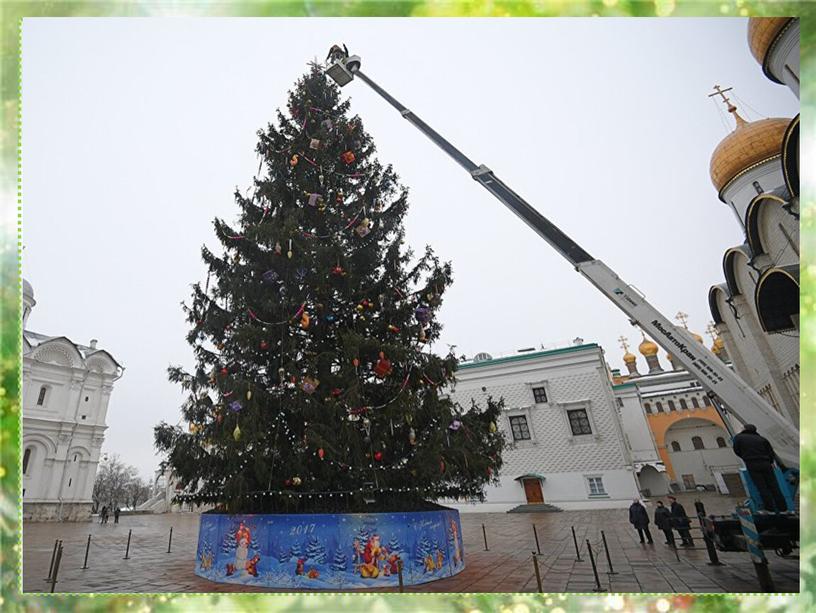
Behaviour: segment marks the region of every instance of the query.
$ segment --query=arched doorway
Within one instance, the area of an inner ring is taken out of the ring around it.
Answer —
[[[668,483],[664,472],[658,471],[654,466],[647,464],[642,467],[637,476],[641,493],[645,496],[661,496],[665,495],[669,492]]]

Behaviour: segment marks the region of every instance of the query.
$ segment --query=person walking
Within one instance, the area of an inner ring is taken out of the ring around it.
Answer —
[[[648,541],[649,544],[653,544],[653,540],[648,528],[649,521],[649,517],[645,507],[641,503],[638,499],[634,499],[632,504],[629,508],[629,522],[634,526],[638,533],[641,545],[644,543],[644,533]]]
[[[118,525],[120,513],[121,511],[119,507],[117,506],[114,510],[114,523]]]
[[[674,496],[667,496],[670,503],[670,508],[672,520],[672,524],[677,531],[681,539],[681,546],[693,546],[694,543],[689,530],[690,525],[690,521],[682,504],[680,504]]]
[[[101,510],[99,515],[100,519],[100,524],[105,523],[108,510],[107,511],[107,506],[103,506]]]
[[[779,512],[784,512],[788,510],[787,504],[778,484],[773,468],[774,461],[782,470],[786,469],[779,461],[769,441],[757,433],[756,425],[746,424],[741,432],[736,435],[733,440],[733,452],[743,460],[749,475],[756,487],[762,500],[762,506],[766,511]]]
[[[666,540],[665,544],[671,547],[676,547],[676,545],[672,528],[672,518],[671,513],[661,500],[656,501],[657,506],[655,510],[654,522],[658,529],[659,529],[664,533]]]

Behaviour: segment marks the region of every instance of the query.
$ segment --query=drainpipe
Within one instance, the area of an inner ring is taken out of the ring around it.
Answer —
[[[60,487],[58,493],[58,498],[59,504],[57,518],[58,521],[62,521],[63,499],[62,495],[64,487],[64,479],[67,468],[70,453],[76,429],[78,425],[77,418],[82,396],[90,371],[86,370],[82,380],[73,418],[73,423],[67,448],[60,481]]]

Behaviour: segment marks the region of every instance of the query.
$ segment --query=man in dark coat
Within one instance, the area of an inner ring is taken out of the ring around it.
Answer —
[[[639,500],[635,499],[629,509],[629,521],[636,529],[640,539],[640,543],[644,543],[644,532],[649,544],[653,544],[653,540],[648,528],[649,520],[648,514],[645,508],[640,502]]]
[[[769,441],[757,433],[756,425],[746,424],[741,432],[733,438],[733,452],[743,460],[747,470],[761,497],[764,510],[779,512],[787,511],[787,504],[777,482],[773,469],[774,460],[783,470]]]
[[[656,502],[657,506],[655,510],[654,522],[658,529],[659,529],[664,533],[666,540],[665,544],[676,547],[672,527],[672,523],[671,512],[664,505],[662,501],[659,500]]]
[[[693,546],[694,543],[689,530],[690,525],[690,521],[684,508],[677,500],[675,496],[667,496],[669,501],[673,527],[677,530],[681,539],[682,546]]]

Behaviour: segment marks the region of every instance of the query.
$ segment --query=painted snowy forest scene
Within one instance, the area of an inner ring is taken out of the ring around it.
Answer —
[[[454,575],[465,568],[459,514],[454,509],[427,512],[359,514],[241,515],[202,514],[196,563],[196,574],[212,581],[300,589],[344,589],[399,585],[399,564],[401,560],[404,585],[419,584]]]

